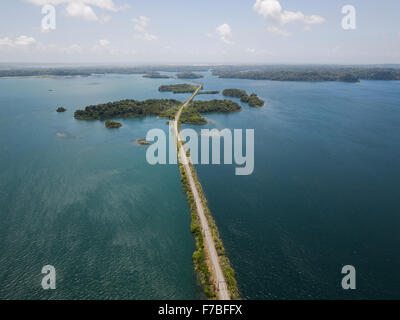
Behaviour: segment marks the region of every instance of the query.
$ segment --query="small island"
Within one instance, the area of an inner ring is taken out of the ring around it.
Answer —
[[[136,139],[136,141],[139,145],[146,146],[151,144],[144,138],[139,138],[141,139]]]
[[[200,91],[199,90],[198,95],[209,94],[218,94],[221,92],[219,91]]]
[[[121,128],[123,125],[122,124],[112,120],[110,120],[105,123],[106,128]]]
[[[258,94],[253,93],[249,96],[245,90],[237,89],[226,89],[223,91],[223,95],[229,97],[240,98],[240,101],[248,104],[249,106],[254,107],[260,107],[264,106],[265,102],[256,95]]]
[[[203,75],[194,73],[192,72],[184,72],[182,73],[178,73],[177,76],[178,79],[199,79],[204,77]]]
[[[197,87],[192,85],[186,84],[177,84],[175,85],[166,85],[160,86],[158,90],[161,92],[172,92],[175,94],[190,93],[194,93],[197,89]]]
[[[61,112],[66,112],[67,110],[63,107],[58,107],[56,110],[56,112],[63,113]]]
[[[159,79],[167,79],[171,78],[167,75],[164,75],[158,72],[153,72],[149,73],[143,75],[144,78]]]

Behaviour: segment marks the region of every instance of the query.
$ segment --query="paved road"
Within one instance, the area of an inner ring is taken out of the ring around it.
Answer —
[[[210,228],[205,214],[203,205],[189,165],[190,161],[189,157],[187,157],[184,145],[181,143],[183,142],[178,126],[179,121],[182,111],[193,99],[197,95],[201,88],[200,86],[194,93],[183,105],[176,114],[172,129],[175,136],[175,142],[178,143],[179,148],[179,162],[184,165],[184,169],[188,178],[190,187],[195,200],[197,211],[199,217],[204,238],[204,244],[213,268],[214,279],[216,280],[217,288],[217,296],[219,300],[230,300],[230,296],[222,270],[220,265],[218,256]]]

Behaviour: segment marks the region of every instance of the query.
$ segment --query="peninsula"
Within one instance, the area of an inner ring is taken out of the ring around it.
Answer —
[[[77,110],[74,114],[75,119],[84,120],[101,120],[119,117],[120,118],[129,118],[151,116],[157,116],[169,118],[169,111],[183,104],[179,101],[171,99],[150,99],[145,101],[129,100],[123,100],[115,102],[110,102],[103,104],[89,106],[82,110]]]
[[[212,100],[210,101],[198,101],[192,102],[183,110],[181,115],[180,122],[185,124],[202,125],[206,124],[208,122],[200,114],[213,113],[231,113],[241,111],[242,109],[238,104],[230,100]]]

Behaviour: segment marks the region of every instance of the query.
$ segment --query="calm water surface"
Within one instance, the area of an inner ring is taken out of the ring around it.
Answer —
[[[135,145],[135,139],[144,137],[150,128],[168,129],[164,121],[153,118],[120,120],[125,126],[119,130],[106,130],[102,121],[78,121],[73,119],[73,111],[87,105],[123,99],[175,98],[183,101],[188,96],[157,92],[158,86],[175,80],[144,79],[139,75],[128,76],[110,75],[100,77],[61,79],[0,79],[0,299],[43,299],[196,299],[202,297],[193,269],[192,256],[194,245],[187,202],[181,188],[177,166],[149,166],[145,158],[146,148]],[[399,209],[400,189],[400,82],[364,81],[358,84],[330,83],[298,83],[219,79],[206,74],[205,90],[240,88],[257,93],[268,103],[264,108],[254,109],[243,104],[243,112],[227,115],[208,115],[209,128],[255,128],[255,172],[249,177],[236,177],[232,166],[197,166],[199,175],[237,277],[243,298],[254,299],[359,298],[400,298],[400,213]],[[48,263],[57,268],[57,290],[49,292],[41,290],[41,268]],[[350,264],[357,268],[357,291],[348,292],[341,289],[341,267]],[[222,99],[221,95],[203,95],[196,99]],[[54,111],[60,104],[69,110],[60,115]]]

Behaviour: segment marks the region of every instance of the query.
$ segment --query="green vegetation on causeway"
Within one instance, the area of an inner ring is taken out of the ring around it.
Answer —
[[[123,126],[122,124],[112,120],[110,120],[105,123],[106,128],[119,128]]]
[[[170,118],[170,114],[174,111],[176,107],[182,105],[182,102],[171,99],[150,99],[145,101],[127,100],[123,100],[115,102],[109,102],[105,104],[94,105],[86,107],[84,110],[77,110],[74,115],[75,118],[81,120],[100,120],[114,118],[127,118],[151,116],[159,116],[165,118]]]
[[[55,110],[60,113],[68,111],[63,107],[59,107]]]
[[[237,103],[229,100],[212,100],[210,101],[195,101],[191,103],[182,111],[181,118],[181,122],[185,124],[202,125],[206,124],[208,122],[200,115],[207,113],[228,113],[237,112],[242,109]]]
[[[235,300],[239,298],[239,292],[236,279],[234,270],[231,265],[222,241],[220,237],[218,229],[214,219],[208,206],[207,200],[204,194],[201,184],[198,179],[196,171],[192,164],[189,164],[190,167],[194,181],[195,181],[197,189],[203,205],[204,210],[213,238],[215,246],[218,256],[219,260],[229,292],[231,299]]]
[[[254,107],[261,107],[265,104],[263,100],[258,97],[257,94],[253,93],[249,96],[245,90],[235,89],[227,89],[223,91],[223,95],[226,96],[238,98],[243,102],[249,104],[249,106]]]
[[[196,249],[193,254],[193,258],[194,268],[196,270],[198,278],[207,298],[215,300],[217,297],[216,292],[216,288],[212,280],[211,273],[208,266],[204,243],[203,235],[201,230],[200,221],[198,214],[197,215],[196,205],[184,167],[180,162],[179,164],[179,168],[181,175],[181,181],[184,193],[186,194],[190,209],[191,213],[191,231],[193,234],[195,239]]]
[[[197,87],[192,85],[186,84],[177,84],[175,85],[166,85],[160,86],[158,90],[161,92],[173,92],[174,94],[189,93],[194,93],[197,89]]]
[[[158,79],[167,79],[171,78],[167,75],[162,75],[161,73],[157,72],[150,72],[152,73],[148,73],[142,76],[145,78]]]
[[[179,73],[176,75],[178,79],[196,79],[203,78],[203,75],[194,73],[192,72],[182,72],[184,73]]]
[[[208,299],[217,299],[217,288],[212,278],[210,270],[210,263],[207,258],[205,250],[204,240],[201,228],[200,219],[197,212],[195,200],[183,165],[179,162],[179,167],[181,175],[181,179],[183,190],[187,197],[191,213],[191,231],[195,237],[196,249],[193,255],[194,266],[201,284]],[[227,256],[215,222],[209,209],[207,201],[193,165],[190,164],[189,166],[199,194],[212,235],[220,264],[225,278],[231,299],[239,299],[239,293],[234,271]]]

